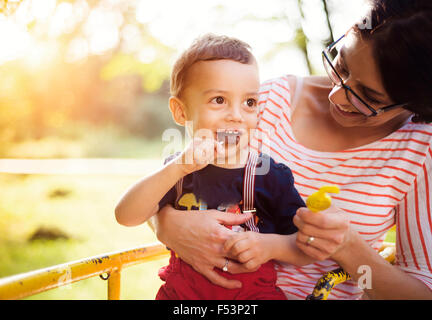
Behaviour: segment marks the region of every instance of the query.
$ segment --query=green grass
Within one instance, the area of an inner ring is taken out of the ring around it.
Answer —
[[[138,176],[66,176],[22,175],[0,174],[0,187],[2,191],[2,200],[0,204],[0,277],[2,277],[47,267],[104,253],[127,249],[156,241],[156,237],[147,225],[132,227],[125,227],[118,224],[114,217],[114,208],[117,201],[126,188],[137,180]],[[122,299],[153,299],[161,283],[156,271],[168,262],[166,258],[128,268],[122,271]],[[107,282],[96,277],[30,297],[28,299],[107,299]],[[30,236],[40,227],[55,228],[68,235],[69,239],[29,241]]]

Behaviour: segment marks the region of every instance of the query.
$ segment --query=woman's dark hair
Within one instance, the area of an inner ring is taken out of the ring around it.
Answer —
[[[355,25],[354,30],[359,33],[363,39],[370,40],[378,67],[380,71],[384,87],[391,99],[396,103],[407,103],[406,109],[414,113],[413,122],[432,122],[432,0],[370,0],[371,10],[365,18],[363,25]]]

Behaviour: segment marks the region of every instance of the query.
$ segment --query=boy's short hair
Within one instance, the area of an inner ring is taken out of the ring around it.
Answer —
[[[255,60],[251,52],[251,47],[246,43],[238,39],[226,36],[220,36],[212,34],[207,34],[196,39],[189,48],[182,53],[175,63],[171,73],[170,90],[170,94],[179,98],[186,85],[187,72],[193,64],[199,61],[206,61],[227,59],[246,64],[252,64]]]

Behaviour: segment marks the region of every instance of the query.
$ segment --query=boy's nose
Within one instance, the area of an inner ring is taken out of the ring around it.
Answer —
[[[238,106],[233,106],[232,109],[231,107],[228,115],[228,119],[232,121],[236,121],[239,122],[243,121],[243,117],[241,113],[241,107],[240,105]]]

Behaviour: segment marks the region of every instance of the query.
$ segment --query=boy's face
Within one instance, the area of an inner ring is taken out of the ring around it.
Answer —
[[[259,79],[258,68],[255,62],[251,64],[244,64],[231,60],[216,60],[212,61],[201,61],[194,64],[188,71],[186,86],[183,92],[182,101],[185,106],[186,119],[192,122],[194,134],[201,134],[197,131],[211,133],[214,139],[225,142],[231,148],[235,145],[236,149],[243,148],[248,145],[251,129],[255,129],[257,125],[258,93],[260,84]]]

